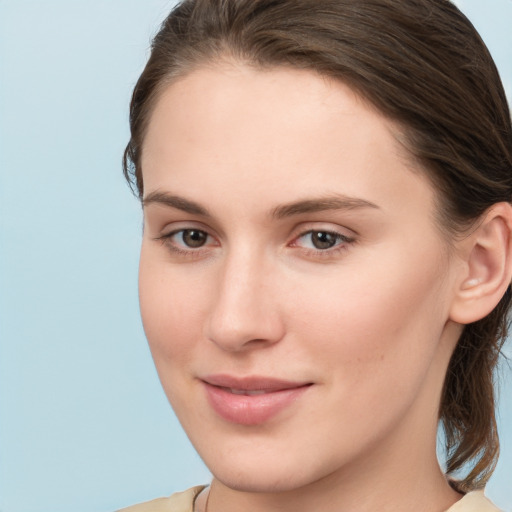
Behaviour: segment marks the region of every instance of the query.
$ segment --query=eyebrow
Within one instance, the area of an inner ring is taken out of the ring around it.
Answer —
[[[156,191],[149,194],[142,201],[144,208],[150,204],[158,204],[170,207],[195,215],[201,215],[205,217],[211,217],[211,216],[207,209],[195,202],[184,198],[163,192]]]
[[[305,199],[276,207],[272,212],[272,217],[278,219],[306,213],[312,213],[331,210],[351,210],[364,208],[379,209],[377,205],[369,201],[363,199],[350,197],[342,195],[337,195],[321,198]]]
[[[332,210],[351,210],[364,208],[379,209],[377,205],[367,200],[341,195],[307,199],[292,202],[278,206],[271,211],[271,218],[280,219],[297,215]],[[170,207],[195,215],[201,215],[205,217],[211,217],[211,215],[205,207],[191,200],[161,191],[154,191],[142,200],[144,208],[150,204],[158,204]]]

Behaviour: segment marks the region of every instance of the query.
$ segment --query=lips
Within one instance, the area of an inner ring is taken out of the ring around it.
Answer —
[[[202,379],[208,402],[217,415],[229,422],[244,425],[258,425],[266,422],[279,415],[281,411],[288,408],[302,396],[312,384],[308,382],[294,382],[271,378],[255,376],[239,378],[227,375],[211,375]]]

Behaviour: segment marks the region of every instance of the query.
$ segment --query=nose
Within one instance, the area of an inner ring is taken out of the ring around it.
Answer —
[[[254,254],[235,254],[226,258],[219,273],[209,317],[206,326],[206,337],[224,351],[235,352],[271,345],[279,341],[284,335],[284,325],[279,306],[278,293],[278,284],[276,280],[276,272],[271,270],[272,265],[265,264],[262,258]]]

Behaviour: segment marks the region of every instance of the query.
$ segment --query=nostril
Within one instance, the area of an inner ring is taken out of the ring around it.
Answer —
[[[278,315],[269,321],[268,316],[265,321],[259,319],[258,314],[253,312],[251,315],[234,317],[230,315],[229,317],[212,316],[207,326],[206,338],[223,350],[233,352],[257,348],[272,344],[277,342],[284,336],[284,330],[282,324]]]

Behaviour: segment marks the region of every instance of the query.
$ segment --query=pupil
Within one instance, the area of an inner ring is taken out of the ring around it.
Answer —
[[[183,241],[187,246],[195,248],[200,247],[205,244],[206,238],[206,233],[202,231],[196,230],[185,230],[182,235]]]
[[[336,242],[336,238],[333,234],[326,232],[312,232],[312,241],[315,248],[320,249],[326,249],[330,248],[334,246]]]

